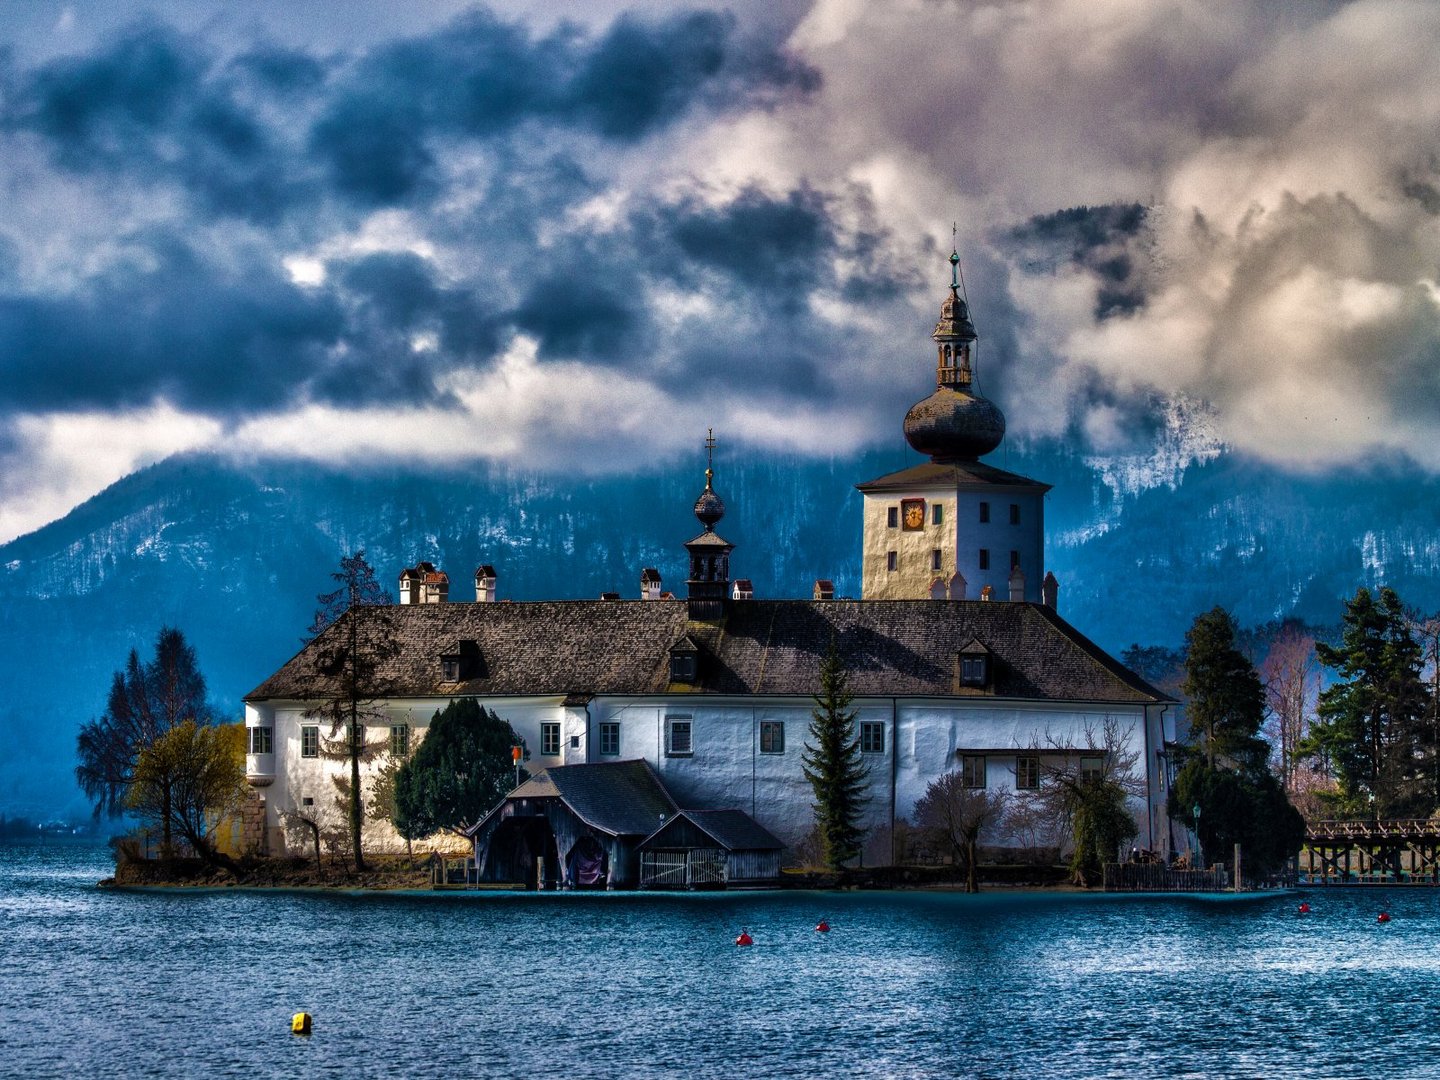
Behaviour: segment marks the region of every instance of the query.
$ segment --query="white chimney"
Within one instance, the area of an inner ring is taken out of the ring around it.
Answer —
[[[497,598],[497,577],[493,565],[486,564],[479,567],[475,573],[476,595],[476,601],[482,603],[494,603]]]
[[[967,581],[958,571],[949,579],[949,599],[953,601],[966,599]]]
[[[662,579],[658,569],[647,567],[642,570],[640,581],[640,595],[642,600],[659,600],[662,590]]]
[[[1010,602],[1023,602],[1025,598],[1025,576],[1018,565],[1012,569],[1008,580],[1009,598]]]

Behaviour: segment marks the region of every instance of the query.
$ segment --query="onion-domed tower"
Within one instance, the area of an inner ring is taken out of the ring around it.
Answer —
[[[906,412],[903,429],[908,444],[930,460],[858,486],[864,497],[862,596],[867,599],[977,599],[1042,601],[1044,495],[1050,487],[978,460],[1000,447],[1007,426],[1001,409],[979,392],[976,380],[976,331],[963,291],[957,251],[949,255],[951,280],[932,336],[937,345],[936,389]]]
[[[689,618],[700,621],[712,621],[722,618],[729,593],[729,556],[735,547],[715,533],[714,526],[724,517],[725,509],[723,501],[713,488],[713,451],[716,445],[712,428],[707,434],[705,445],[707,452],[706,484],[694,507],[694,514],[704,527],[703,532],[684,545],[689,555],[689,575],[687,579]]]

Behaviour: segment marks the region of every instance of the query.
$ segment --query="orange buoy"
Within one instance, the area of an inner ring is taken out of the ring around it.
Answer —
[[[828,933],[830,929],[828,922],[822,919],[815,928],[816,931],[822,933]]]
[[[750,946],[754,944],[753,939],[747,930],[742,929],[741,933],[735,940],[736,946]]]
[[[1382,911],[1377,917],[1377,923],[1388,923],[1391,918],[1389,914]]]
[[[1311,909],[1309,903],[1302,902],[1299,906],[1298,910],[1300,914],[1304,914],[1309,913]]]

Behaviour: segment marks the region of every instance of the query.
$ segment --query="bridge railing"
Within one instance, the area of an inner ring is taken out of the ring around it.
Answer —
[[[1307,841],[1369,841],[1400,840],[1422,837],[1440,839],[1440,819],[1411,819],[1350,820],[1330,820],[1311,822],[1307,828]]]

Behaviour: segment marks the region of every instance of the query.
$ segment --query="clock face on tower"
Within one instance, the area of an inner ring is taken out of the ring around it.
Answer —
[[[923,529],[925,524],[925,499],[905,499],[901,502],[903,529],[907,531],[918,531]]]

